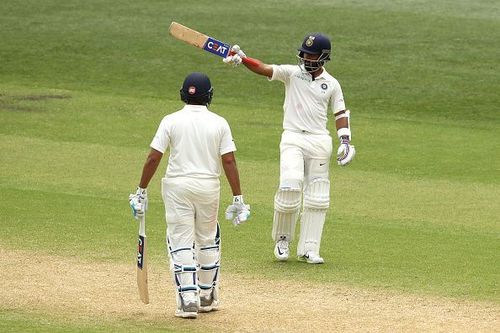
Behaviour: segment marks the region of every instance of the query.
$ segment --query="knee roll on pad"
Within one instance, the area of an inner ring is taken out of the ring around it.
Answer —
[[[301,193],[300,189],[279,189],[275,195],[274,200],[274,206],[276,211],[283,213],[292,213],[300,209],[300,205],[301,197]]]
[[[289,241],[293,240],[296,222],[301,204],[301,191],[300,184],[298,184],[294,187],[280,187],[275,196],[274,201],[274,214],[272,236],[273,240],[286,239]]]
[[[304,192],[304,208],[325,211],[328,209],[330,200],[330,182],[328,179],[320,178],[316,178],[306,185]]]

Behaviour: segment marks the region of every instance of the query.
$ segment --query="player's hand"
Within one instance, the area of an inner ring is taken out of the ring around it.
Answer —
[[[223,60],[224,63],[230,64],[234,66],[237,66],[241,64],[246,56],[246,55],[241,49],[239,45],[233,45],[230,50],[229,55],[225,58]]]
[[[228,206],[225,212],[225,216],[227,220],[232,220],[232,223],[237,226],[248,220],[250,217],[250,205],[244,203],[242,195],[238,195],[233,197],[233,201],[231,205]]]
[[[137,188],[136,192],[129,195],[129,202],[134,218],[138,219],[144,216],[145,213],[147,209],[148,203],[147,193],[147,189],[142,189],[144,188],[137,187]]]
[[[340,141],[340,145],[337,152],[337,159],[338,165],[344,166],[350,163],[354,157],[355,155],[355,148],[354,146],[350,144],[350,140],[346,137],[341,137]]]

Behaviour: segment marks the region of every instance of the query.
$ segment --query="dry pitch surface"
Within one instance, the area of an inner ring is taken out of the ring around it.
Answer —
[[[36,315],[46,314],[56,320],[91,322],[95,320],[110,323],[134,319],[148,327],[153,321],[164,327],[174,327],[212,332],[433,332],[499,332],[500,305],[492,302],[476,302],[436,297],[411,295],[384,291],[351,288],[346,286],[329,284],[317,285],[309,282],[264,280],[251,279],[223,271],[221,284],[222,302],[220,311],[200,315],[197,320],[186,320],[174,317],[174,292],[167,266],[150,268],[150,288],[151,304],[143,306],[137,295],[134,265],[97,264],[64,257],[54,257],[31,252],[9,251],[0,248],[0,256],[10,259],[0,261],[0,279],[2,283],[0,302],[2,310],[15,310]]]

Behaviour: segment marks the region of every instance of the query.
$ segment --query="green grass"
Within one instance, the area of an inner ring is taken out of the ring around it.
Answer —
[[[212,110],[229,119],[238,149],[237,155],[245,196],[252,205],[253,221],[237,229],[223,222],[224,270],[273,279],[300,279],[498,302],[500,213],[499,96],[500,6],[494,1],[315,1],[289,1],[285,9],[276,1],[247,2],[245,9],[237,9],[230,1],[199,1],[182,5],[172,1],[10,1],[0,3],[0,189],[4,194],[0,203],[0,231],[3,235],[0,246],[81,257],[85,259],[124,262],[130,258],[130,247],[135,241],[136,225],[132,222],[126,198],[138,181],[151,139],[162,117],[182,107],[177,92],[185,75],[192,71],[205,71],[216,88]],[[334,58],[327,67],[340,81],[352,115],[353,133],[358,154],[353,165],[342,169],[332,164],[332,201],[321,250],[328,264],[316,267],[295,263],[279,264],[273,261],[271,231],[273,197],[278,178],[278,145],[281,130],[283,87],[241,69],[222,65],[221,59],[169,38],[167,28],[172,19],[226,41],[240,44],[247,53],[270,63],[295,63],[294,50],[307,31],[324,31],[334,38]],[[26,314],[2,312],[0,330],[27,331],[39,325],[41,331],[108,331],[135,330],[134,326],[89,326],[67,323],[45,323]],[[163,164],[150,186],[151,203],[148,228],[154,262],[165,262],[163,207],[158,184],[166,168]],[[222,207],[230,200],[229,188],[223,179]],[[102,251],[95,253],[96,244],[102,244]]]
[[[49,318],[45,315],[37,313],[21,313],[13,311],[0,311],[0,330],[3,332],[21,332],[28,333],[32,332],[41,333],[52,333],[75,332],[89,333],[128,332],[173,333],[189,332],[194,333],[207,330],[195,330],[187,325],[181,323],[174,327],[163,324],[143,322],[145,321],[124,320],[120,322],[107,322],[94,318],[92,321],[79,319],[70,319],[51,316]]]

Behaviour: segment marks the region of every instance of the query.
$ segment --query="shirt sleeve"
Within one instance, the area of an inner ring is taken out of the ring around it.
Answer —
[[[236,148],[229,125],[225,119],[223,119],[222,130],[222,134],[220,144],[220,155],[223,155],[230,152],[236,151]]]
[[[334,114],[338,112],[346,109],[342,90],[340,84],[336,81],[334,85],[334,87],[331,99],[331,107]]]
[[[271,78],[268,79],[271,81],[276,81],[274,80],[285,82],[287,82],[292,74],[296,68],[296,66],[290,65],[272,65],[273,69],[273,74]]]
[[[165,116],[161,122],[155,135],[150,145],[150,147],[162,153],[165,153],[169,145],[170,139],[169,140],[168,125],[167,119]]]

